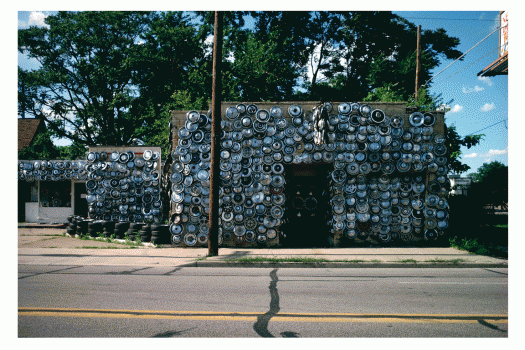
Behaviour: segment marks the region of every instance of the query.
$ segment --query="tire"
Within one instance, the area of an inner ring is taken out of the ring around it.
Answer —
[[[151,232],[151,226],[150,224],[147,224],[143,225],[139,233],[140,234],[141,242],[150,242],[152,233]]]
[[[136,236],[137,235],[138,235],[141,229],[143,224],[141,223],[130,223],[128,231],[128,235],[131,240],[135,240]]]
[[[162,239],[160,236],[156,236],[152,235],[150,239],[151,243],[156,244],[154,245],[163,244]]]
[[[160,225],[158,224],[151,224],[150,227],[151,233],[151,237],[150,239],[152,244],[160,244]]]
[[[102,223],[103,229],[103,233],[104,237],[109,237],[114,234],[115,228],[115,222],[111,221],[105,221]]]
[[[77,229],[76,225],[74,225],[70,224],[66,229],[66,233],[72,236],[73,236],[77,234]]]
[[[91,221],[89,222],[88,223],[88,234],[92,237],[98,237],[99,235],[100,232],[101,234],[103,229],[102,226],[102,221]]]
[[[116,238],[119,239],[123,239],[125,236],[126,231],[128,231],[130,224],[129,222],[116,222],[115,225],[114,233]]]
[[[86,219],[80,218],[78,219],[77,220],[77,234],[81,235],[89,233],[88,232],[88,222]]]
[[[171,235],[169,231],[169,225],[151,225],[151,242],[155,244],[166,244],[170,243],[171,237]]]

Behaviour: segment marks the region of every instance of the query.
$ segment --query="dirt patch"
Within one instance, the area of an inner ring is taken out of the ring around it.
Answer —
[[[30,228],[18,228],[18,233],[19,237],[22,236],[59,236],[65,233],[67,229],[63,228],[34,228],[28,227]]]
[[[18,248],[81,248],[91,247],[100,248],[109,248],[111,247],[124,249],[129,247],[120,243],[109,243],[104,241],[93,239],[85,240],[68,236],[64,236],[65,229],[57,228],[18,228]],[[145,248],[141,246],[137,246],[136,249]]]

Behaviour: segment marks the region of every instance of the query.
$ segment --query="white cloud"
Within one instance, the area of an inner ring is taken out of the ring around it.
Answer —
[[[32,11],[29,16],[28,25],[31,26],[44,27],[49,28],[50,26],[49,25],[45,23],[45,18],[49,16],[40,11]]]
[[[455,106],[451,108],[449,112],[452,113],[461,112],[464,108],[464,107],[457,104],[455,105],[453,105]]]
[[[488,153],[488,155],[489,157],[495,155],[501,155],[506,154],[508,153],[508,149],[500,150],[496,150],[490,149]]]
[[[478,76],[478,80],[479,80],[485,83],[489,86],[492,86],[493,84],[492,80],[488,77],[484,77],[480,76],[479,78]]]
[[[463,87],[462,91],[464,92],[462,93],[466,93],[479,92],[484,90],[484,88],[477,85],[473,87],[475,88],[469,88]]]
[[[495,107],[494,103],[487,103],[485,104],[481,107],[480,111],[485,112],[487,112],[495,109]]]
[[[466,158],[476,158],[476,157],[489,159],[495,156],[507,154],[508,152],[508,148],[506,149],[501,150],[495,149],[490,149],[488,152],[484,153],[473,153],[467,154],[462,157]]]

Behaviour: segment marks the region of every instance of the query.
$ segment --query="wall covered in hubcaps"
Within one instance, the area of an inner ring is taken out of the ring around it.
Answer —
[[[44,181],[76,180],[86,182],[86,187],[89,218],[95,220],[149,223],[160,223],[163,219],[162,213],[161,186],[161,147],[138,146],[134,147],[110,146],[94,146],[89,149],[85,160],[42,160],[28,161],[20,160],[18,168],[18,178],[29,182],[37,180]]]
[[[223,246],[279,246],[293,225],[286,225],[290,215],[302,214],[294,206],[307,203],[286,200],[286,185],[291,176],[286,170],[304,164],[329,167],[325,177],[329,199],[329,209],[326,215],[317,219],[325,220],[330,232],[326,233],[325,244],[331,246],[350,245],[354,242],[369,240],[385,243],[440,239],[448,226],[447,177],[448,172],[443,113],[407,113],[403,103],[362,103],[336,102],[321,104],[314,102],[247,103],[223,102],[221,117],[219,243]],[[173,246],[206,246],[208,236],[210,156],[211,140],[211,114],[206,111],[173,111],[172,123],[170,232]],[[319,124],[314,114],[314,107],[325,110],[323,144],[315,142]]]

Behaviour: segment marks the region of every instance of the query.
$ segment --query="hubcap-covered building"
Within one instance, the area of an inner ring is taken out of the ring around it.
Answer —
[[[404,103],[296,102],[261,103],[223,102],[221,109],[219,243],[224,246],[347,246],[367,240],[385,243],[440,239],[448,226],[447,179],[447,148],[445,144],[444,116],[442,112],[425,113],[407,112]],[[173,246],[206,246],[208,236],[210,156],[211,142],[211,114],[207,111],[174,111],[171,124],[170,209],[170,229]]]

